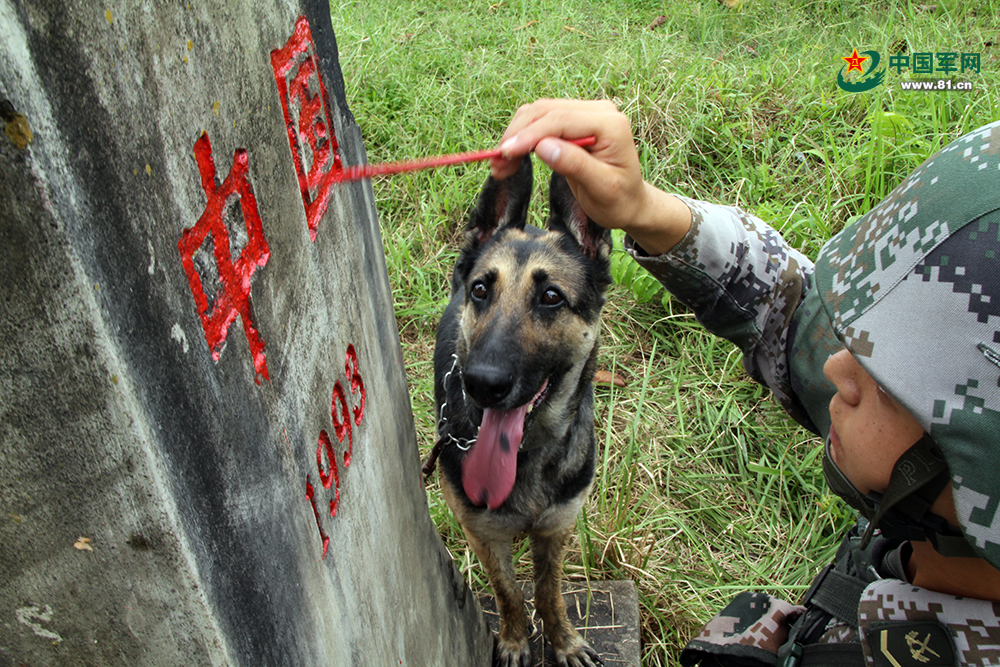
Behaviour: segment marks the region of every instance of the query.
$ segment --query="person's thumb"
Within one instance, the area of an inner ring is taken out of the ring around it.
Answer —
[[[535,154],[554,171],[572,180],[586,184],[592,174],[596,160],[584,149],[571,143],[555,137],[547,137],[538,142],[535,148]]]

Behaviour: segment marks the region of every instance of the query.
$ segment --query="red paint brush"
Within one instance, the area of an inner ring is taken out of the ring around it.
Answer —
[[[355,181],[379,175],[387,175],[463,163],[487,160],[501,155],[499,149],[474,151],[372,165],[364,165],[348,167],[334,180],[338,181]],[[569,142],[583,147],[592,145],[596,143],[596,136],[591,136]]]

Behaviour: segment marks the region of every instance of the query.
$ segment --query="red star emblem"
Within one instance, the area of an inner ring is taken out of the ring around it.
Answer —
[[[869,58],[866,56],[859,56],[856,48],[854,48],[851,56],[847,57],[842,57],[848,64],[847,74],[856,69],[858,71],[863,73],[862,63]]]

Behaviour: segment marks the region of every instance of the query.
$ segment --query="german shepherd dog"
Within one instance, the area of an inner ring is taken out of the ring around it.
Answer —
[[[461,252],[452,277],[452,296],[438,328],[434,361],[442,492],[486,571],[497,600],[501,623],[493,662],[504,667],[531,667],[530,626],[522,593],[514,578],[511,543],[518,534],[529,534],[534,568],[535,606],[559,665],[589,667],[602,663],[568,621],[561,589],[562,560],[576,517],[591,489],[595,466],[592,383],[598,352],[599,318],[609,282],[609,235],[583,213],[564,178],[554,174],[550,187],[550,215],[546,231],[525,224],[533,182],[530,157],[525,157],[518,172],[502,182],[489,177],[470,218]]]

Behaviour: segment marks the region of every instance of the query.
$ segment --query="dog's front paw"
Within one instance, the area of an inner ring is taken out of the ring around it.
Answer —
[[[554,650],[557,664],[561,667],[598,667],[604,665],[596,652],[581,638],[577,636],[576,640],[567,648]]]
[[[497,638],[494,645],[494,667],[532,667],[532,656],[530,646],[528,642],[518,643],[505,642],[504,640]]]

